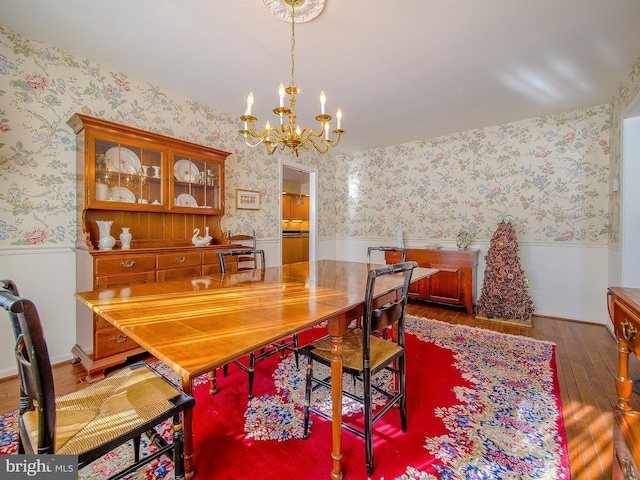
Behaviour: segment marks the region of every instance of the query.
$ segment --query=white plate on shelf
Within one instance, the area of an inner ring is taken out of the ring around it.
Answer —
[[[131,174],[136,174],[140,172],[141,165],[140,160],[134,152],[124,147],[111,147],[105,154],[106,164],[110,170]]]
[[[176,199],[175,205],[177,206],[186,207],[198,207],[198,205],[196,199],[192,196],[188,194],[180,194]]]
[[[126,203],[135,203],[136,199],[135,195],[128,189],[124,187],[113,187],[109,192],[109,197],[112,201]]]
[[[174,169],[174,174],[176,179],[180,181],[189,182],[197,182],[199,178],[200,174],[199,170],[195,164],[188,160],[184,159],[175,162]]]

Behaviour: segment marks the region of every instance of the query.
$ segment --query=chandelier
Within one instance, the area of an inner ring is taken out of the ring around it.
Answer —
[[[279,149],[283,150],[287,147],[298,156],[301,148],[307,150],[312,147],[322,154],[327,153],[330,147],[338,145],[341,137],[346,131],[342,129],[342,113],[339,107],[337,111],[336,118],[336,128],[331,131],[330,123],[333,117],[326,113],[326,96],[323,90],[320,95],[320,113],[315,118],[319,123],[318,130],[314,131],[312,127],[302,127],[297,124],[297,116],[295,111],[296,97],[300,92],[300,88],[295,85],[295,7],[302,5],[307,0],[281,0],[291,8],[291,80],[287,88],[281,83],[279,87],[279,107],[273,109],[274,114],[278,116],[279,126],[273,126],[267,121],[261,133],[254,129],[254,123],[259,119],[252,115],[253,93],[249,92],[245,113],[240,118],[245,125],[239,132],[244,138],[246,144],[250,147],[254,147],[264,143],[269,156]],[[288,95],[288,107],[285,106],[285,95]]]

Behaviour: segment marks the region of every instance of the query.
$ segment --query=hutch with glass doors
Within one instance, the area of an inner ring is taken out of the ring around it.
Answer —
[[[219,271],[217,251],[230,248],[219,224],[224,211],[224,166],[227,152],[80,114],[76,114],[67,122],[77,135],[77,211],[78,229],[76,247],[77,291],[118,288],[137,283],[146,283],[186,277],[197,277]],[[71,352],[87,371],[89,380],[103,377],[105,369],[118,364],[143,351],[137,344],[83,305],[78,304],[76,319],[76,343]],[[131,239],[117,240],[124,231],[131,233]]]

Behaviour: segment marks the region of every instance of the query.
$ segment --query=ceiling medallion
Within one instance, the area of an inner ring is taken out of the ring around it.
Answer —
[[[263,0],[264,4],[273,15],[282,20],[288,22],[292,22],[292,6],[295,7],[295,20],[298,24],[310,21],[314,19],[320,14],[323,9],[325,4],[325,0]]]

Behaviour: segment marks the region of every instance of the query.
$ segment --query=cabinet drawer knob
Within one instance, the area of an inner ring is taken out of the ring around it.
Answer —
[[[182,256],[180,257],[176,257],[176,259],[175,259],[177,263],[184,263],[186,261],[186,257]]]
[[[115,343],[124,343],[127,339],[128,337],[125,335],[118,335],[120,336],[115,336],[111,338],[111,341]]]
[[[637,332],[636,328],[627,320],[624,320],[621,325],[622,327],[622,332],[623,338],[627,341],[632,341],[635,339]]]
[[[124,261],[124,260],[120,262],[120,265],[125,268],[130,268],[134,266],[135,265],[135,261],[134,260],[130,260]]]

